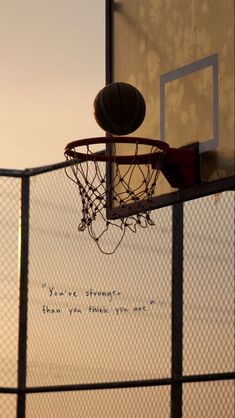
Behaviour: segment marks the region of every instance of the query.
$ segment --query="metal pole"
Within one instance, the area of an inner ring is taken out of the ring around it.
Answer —
[[[19,319],[19,329],[18,352],[18,388],[20,391],[17,396],[17,418],[25,418],[26,395],[25,391],[26,387],[26,363],[27,341],[27,310],[28,296],[27,298],[28,290],[28,263],[29,241],[29,184],[30,178],[26,176],[21,178],[21,218],[20,239],[19,257],[20,261],[19,277],[20,281]]]
[[[171,389],[171,418],[182,418],[182,383],[180,380],[182,379],[183,363],[183,203],[181,203],[173,206],[173,229],[172,268],[172,379],[177,383],[173,383]]]
[[[106,0],[105,7],[105,41],[106,45],[105,46],[105,61],[106,69],[105,67],[106,76],[105,74],[106,80],[106,85],[111,83],[113,80],[112,68],[113,62],[112,51],[113,47],[112,42],[113,44],[113,29],[112,16],[113,0]]]

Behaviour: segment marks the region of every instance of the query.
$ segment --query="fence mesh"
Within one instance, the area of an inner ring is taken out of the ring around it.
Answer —
[[[111,390],[93,391],[79,393],[69,392],[71,393],[29,395],[27,402],[27,415],[31,418],[39,418],[37,417],[50,418],[53,416],[57,418],[64,418],[65,404],[67,413],[70,418],[96,418],[100,417],[105,418],[113,417],[118,418],[168,418],[170,409],[170,391],[168,387],[151,388],[139,388]]]
[[[232,418],[234,417],[235,407],[235,385],[234,381],[222,381],[218,382],[210,382],[187,384],[184,386],[183,399],[183,417],[194,418]]]
[[[116,257],[111,258],[100,253],[94,242],[90,240],[87,233],[78,232],[76,227],[79,217],[79,200],[69,184],[63,182],[64,173],[60,170],[48,175],[43,175],[32,178],[31,186],[30,215],[29,303],[28,342],[28,385],[92,383],[107,381],[142,379],[170,376],[171,298],[171,212],[169,208],[156,215],[156,229],[150,228],[149,235],[140,230],[139,239],[132,233],[128,234]],[[160,238],[164,233],[166,238],[158,241],[157,258],[155,248],[156,233]],[[38,198],[41,191],[42,197]]]
[[[7,177],[0,177],[0,386],[4,386],[9,387],[17,385],[18,341],[18,320],[19,298],[19,230],[21,186],[20,179],[15,179]]]
[[[235,305],[234,282],[235,273],[234,268],[234,192],[229,191],[219,195],[215,195],[189,202],[185,204],[184,232],[184,364],[184,374],[196,374],[224,372],[234,369],[235,350],[234,341]]]
[[[16,400],[16,395],[8,394],[1,394],[0,392],[0,417],[3,418],[16,418],[16,404],[17,398]]]
[[[133,233],[129,230],[117,252],[111,256],[101,254],[96,245],[86,232],[78,232],[81,205],[75,185],[67,179],[63,168],[35,175],[31,169],[30,184],[28,294],[27,343],[27,369],[26,390],[38,388],[39,393],[26,394],[26,418],[43,417],[64,417],[66,413],[71,417],[171,417],[171,412],[172,342],[172,296],[173,218],[172,206],[151,213],[155,226]],[[234,192],[228,191],[185,203],[183,223],[183,376],[223,373],[234,373],[235,345],[234,325],[235,321],[234,260]],[[1,201],[0,270],[1,279],[0,284],[0,388],[17,387],[18,358],[19,275],[20,233],[21,179],[0,176]],[[234,380],[228,380],[187,383],[183,383],[183,417],[233,418],[235,414],[235,391]],[[151,379],[168,381],[165,386],[97,390],[54,392],[61,385],[100,384],[109,382],[142,381]],[[1,393],[0,398],[0,417],[12,418],[16,416],[16,395]],[[40,393],[43,386],[50,387],[51,393]]]

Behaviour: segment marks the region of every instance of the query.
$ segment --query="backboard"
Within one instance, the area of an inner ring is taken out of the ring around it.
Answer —
[[[154,199],[154,208],[160,207],[218,192],[234,187],[234,0],[174,0],[121,0],[107,0],[106,5],[106,82],[124,81],[133,85],[140,90],[146,101],[146,117],[142,126],[131,135],[166,141],[171,147],[179,148],[197,142],[199,146],[201,183],[189,188],[181,190],[171,188],[162,173],[159,178]],[[128,154],[132,151],[123,145],[117,145],[119,154]],[[111,203],[110,217],[118,216],[118,207]],[[113,172],[110,165],[109,174]]]

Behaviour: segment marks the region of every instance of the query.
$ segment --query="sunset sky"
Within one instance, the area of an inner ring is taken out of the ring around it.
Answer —
[[[0,1],[0,44],[1,58],[0,81],[0,133],[1,143],[0,168],[13,168],[20,169],[60,162],[64,159],[63,153],[64,145],[71,140],[97,135],[103,135],[93,118],[93,101],[96,94],[104,84],[104,60],[105,38],[104,22],[105,18],[105,0],[88,0],[84,1],[72,0],[22,0]]]
[[[29,215],[26,221],[22,194],[25,176],[13,177],[1,172],[0,185],[0,387],[0,417],[16,418],[16,395],[3,391],[18,387],[18,367],[22,365],[18,347],[19,301],[19,284],[28,280],[26,386],[31,389],[37,387],[136,381],[152,379],[168,379],[174,376],[172,361],[182,354],[183,376],[191,376],[229,373],[234,370],[234,194],[232,190],[189,201],[184,203],[182,272],[183,278],[183,318],[182,339],[177,350],[172,329],[181,315],[173,317],[173,296],[177,293],[180,301],[180,291],[176,285],[175,258],[182,241],[176,234],[176,219],[171,205],[151,212],[152,226],[132,230],[130,225],[118,250],[112,257],[102,254],[87,231],[77,232],[84,213],[76,184],[67,178],[63,168],[30,176]],[[93,118],[93,100],[105,83],[105,0],[0,0],[0,136],[1,140],[0,169],[23,169],[64,162],[64,146],[72,140],[105,135]],[[146,90],[150,113],[143,136],[160,137],[160,99],[156,94],[161,69],[156,27],[161,12],[170,7],[172,15],[168,28],[178,30],[185,36],[180,13],[173,13],[174,1],[120,0],[116,15],[121,41],[112,43],[117,49],[116,60],[125,64],[113,76],[113,80],[123,80],[151,88]],[[71,391],[48,393],[29,393],[26,397],[26,418],[68,418],[118,418],[169,417],[171,413],[171,385],[147,387],[105,390]],[[183,385],[183,417],[219,418],[235,411],[234,380],[187,383]],[[226,163],[231,161],[230,141],[233,126],[223,131],[228,121],[229,93],[233,75],[230,79],[223,77],[225,89],[220,97],[225,122],[220,129],[229,144]],[[112,249],[120,230],[115,223],[97,216],[93,228],[109,228],[108,243]],[[180,114],[191,107],[183,100],[170,101]],[[234,163],[211,167],[220,176]],[[141,49],[138,56],[128,40],[137,32],[140,39],[132,43]],[[203,0],[202,15],[214,7],[214,1]],[[228,69],[227,61],[232,41],[223,47],[226,56],[221,63]],[[191,30],[184,2],[176,1],[176,5],[183,8],[185,20]],[[179,50],[167,39],[173,59]],[[21,274],[20,266],[28,266],[28,276]],[[29,254],[25,249],[28,230],[29,219]],[[164,98],[164,103],[177,93],[177,89]],[[133,31],[132,25],[141,27],[144,31]],[[150,33],[151,25],[153,38],[146,36],[145,29]],[[182,64],[175,59],[174,64],[178,69]],[[148,76],[156,79],[153,85],[148,80]],[[197,49],[185,46],[185,52]],[[131,20],[125,11],[134,13]],[[128,28],[126,39],[122,29]],[[145,47],[149,42],[150,50],[146,52]],[[172,137],[176,127],[172,123]],[[165,56],[165,45],[160,45]],[[206,51],[208,56],[216,51]]]

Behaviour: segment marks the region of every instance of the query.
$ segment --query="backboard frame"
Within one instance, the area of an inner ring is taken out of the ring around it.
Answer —
[[[213,72],[213,137],[203,142],[199,143],[199,154],[203,152],[209,151],[214,149],[218,147],[219,139],[218,141],[219,136],[218,115],[219,112],[218,105],[218,54],[213,54],[213,55],[206,57],[194,62],[175,69],[160,76],[160,136],[161,140],[165,141],[165,88],[167,84],[175,80],[178,80],[184,77],[201,70],[211,67]]]
[[[164,74],[160,78],[160,87],[159,85],[161,99],[160,110],[160,140],[165,140],[165,131],[164,127],[165,121],[164,115],[165,91],[165,87],[167,83],[173,80],[179,79],[183,76],[211,66],[213,73],[213,137],[199,145],[199,154],[214,148],[218,145],[218,103],[219,99],[218,94],[218,55],[214,54],[210,56],[202,59],[195,62],[176,69]],[[175,191],[159,196],[154,197],[150,209],[147,202],[143,201],[141,204],[141,210],[145,211],[151,209],[151,210],[188,201],[216,193],[235,189],[235,175],[224,178],[213,180],[209,182],[203,182],[192,187]],[[113,72],[114,66],[114,56],[113,47],[114,35],[113,31],[114,25],[114,14],[120,5],[113,0],[106,0],[106,67],[106,85],[116,81],[123,81],[121,80],[114,80]],[[126,215],[126,211],[121,208],[113,207],[111,197],[107,195],[107,217],[110,219],[116,219]],[[112,182],[112,170],[111,163],[107,163],[106,170],[106,182]],[[137,214],[140,210],[140,206],[133,203],[128,210],[128,214]],[[110,153],[110,148],[108,144],[106,152]]]

